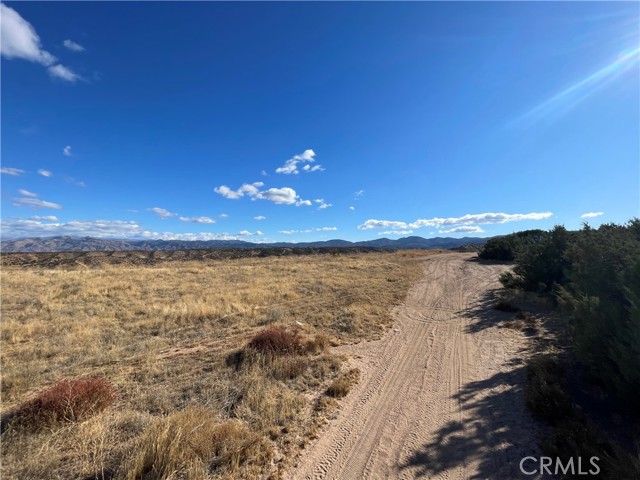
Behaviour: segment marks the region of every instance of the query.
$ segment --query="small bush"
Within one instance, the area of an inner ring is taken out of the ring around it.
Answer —
[[[525,390],[525,399],[527,407],[537,417],[553,424],[571,414],[572,409],[570,400],[566,392],[563,372],[557,360],[551,356],[541,356],[531,360],[527,366],[527,382]]]
[[[279,380],[293,379],[298,377],[303,374],[308,367],[309,361],[306,357],[295,356],[286,356],[288,357],[279,358],[272,362],[271,365],[270,372],[273,377]]]
[[[144,432],[138,441],[137,446],[121,466],[116,477],[121,480],[132,480],[141,478],[168,479],[180,478],[199,479],[210,478],[211,473],[233,475],[243,468],[252,469],[254,474],[258,473],[269,463],[272,453],[265,440],[249,428],[246,423],[238,420],[229,420],[222,423],[216,423],[214,414],[202,407],[190,407],[160,420]]]
[[[313,354],[318,354],[324,352],[328,347],[330,343],[329,337],[323,334],[317,334],[313,339],[306,342],[305,349],[308,353]]]
[[[327,389],[326,391],[326,395],[336,398],[340,398],[346,396],[349,391],[351,386],[357,382],[360,373],[358,369],[353,369],[348,372],[339,375]]]
[[[252,350],[266,354],[278,356],[283,355],[294,355],[302,352],[302,339],[298,333],[289,331],[284,326],[273,326],[265,329],[258,333],[249,343],[247,347]]]
[[[41,392],[33,399],[19,407],[13,419],[22,425],[29,425],[35,427],[60,422],[69,422],[81,420],[97,413],[105,409],[114,402],[117,396],[114,388],[103,378],[93,378],[60,381],[48,389]]]

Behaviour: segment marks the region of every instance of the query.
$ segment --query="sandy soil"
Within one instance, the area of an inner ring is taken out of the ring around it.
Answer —
[[[470,254],[445,254],[426,258],[424,265],[424,277],[411,290],[404,304],[395,310],[395,325],[383,339],[340,348],[362,372],[361,379],[345,399],[337,415],[301,456],[289,475],[291,479],[431,478],[450,479],[489,478],[527,478],[518,469],[523,456],[540,456],[536,441],[538,427],[525,410],[523,392],[525,376],[523,361],[529,342],[522,332],[500,327],[505,314],[492,310],[494,290],[499,287],[498,275],[508,267],[480,263]]]

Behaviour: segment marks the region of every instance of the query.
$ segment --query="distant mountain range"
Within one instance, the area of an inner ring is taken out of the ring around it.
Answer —
[[[141,240],[107,239],[88,237],[55,236],[57,237],[39,237],[5,240],[0,243],[2,252],[55,252],[100,251],[155,250],[227,249],[259,248],[332,247],[372,247],[390,249],[447,249],[484,243],[487,239],[475,237],[453,238],[447,237],[425,238],[417,236],[406,237],[395,240],[383,238],[367,241],[353,242],[337,239],[325,241],[293,243],[287,242],[263,243],[256,243],[234,240],[189,241],[179,240]]]

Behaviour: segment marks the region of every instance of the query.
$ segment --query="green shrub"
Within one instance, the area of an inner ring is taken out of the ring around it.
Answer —
[[[536,417],[547,421],[553,424],[569,415],[571,411],[571,403],[565,391],[565,382],[562,370],[557,360],[551,356],[539,356],[530,361],[527,366],[527,382],[525,390],[525,399],[527,407]]]

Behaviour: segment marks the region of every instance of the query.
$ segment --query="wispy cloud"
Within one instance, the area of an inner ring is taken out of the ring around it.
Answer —
[[[258,199],[263,200],[267,200],[277,204],[284,204],[288,205],[293,204],[297,206],[307,205],[311,205],[310,201],[301,199],[294,189],[289,187],[275,188],[271,188],[264,190],[259,190],[265,184],[262,182],[255,182],[251,184],[244,184],[236,190],[234,190],[227,186],[223,185],[214,188],[215,192],[228,199],[238,199],[247,196],[254,200]]]
[[[413,233],[413,231],[411,230],[389,230],[391,231],[387,231],[379,232],[378,235],[408,235]]]
[[[178,215],[177,213],[173,213],[163,208],[158,207],[154,207],[152,208],[148,208],[147,210],[155,214],[162,219],[164,219],[174,217]]]
[[[361,198],[364,195],[365,191],[363,190],[359,190],[354,193],[354,198],[357,199]]]
[[[50,215],[48,216],[34,216],[30,217],[31,220],[48,221],[58,221],[58,219],[56,216]]]
[[[440,230],[439,233],[447,234],[466,233],[483,233],[484,231],[481,227],[475,226],[459,226],[461,227],[457,227],[447,230]]]
[[[40,169],[36,172],[40,175],[46,177],[50,177],[53,175],[51,171],[43,169]]]
[[[50,66],[47,70],[50,76],[72,83],[74,83],[83,78],[67,67],[60,64],[56,65]]]
[[[39,196],[35,193],[24,189],[19,189],[18,192],[21,195],[27,197],[35,197]]]
[[[582,214],[580,218],[592,218],[600,216],[604,214],[604,212],[588,212],[583,214]]]
[[[305,164],[301,170],[308,173],[316,171],[322,171],[325,169],[320,165],[311,165],[309,164],[315,162],[316,153],[310,149],[306,149],[303,153],[296,155],[285,162],[283,166],[277,168],[275,173],[286,174],[299,174],[300,170],[298,168],[298,164]]]
[[[351,206],[350,205],[349,210],[354,211],[357,209],[353,206]]]
[[[9,167],[1,167],[0,169],[0,173],[9,175],[14,176],[19,176],[26,172],[25,171],[25,170]]]
[[[439,228],[453,226],[480,224],[500,224],[517,221],[534,220],[541,220],[549,218],[553,215],[551,212],[531,212],[533,213],[521,214],[491,213],[469,214],[460,217],[421,219],[409,223],[402,221],[394,221],[370,219],[361,224],[357,228],[361,230],[365,230],[379,228],[387,228],[404,230],[409,229],[415,229],[423,227],[434,227]]]
[[[71,157],[72,155],[72,147],[68,145],[63,148],[63,154],[68,157]]]
[[[221,218],[228,218],[228,214],[224,213],[223,213],[218,216]]]
[[[257,220],[264,220],[267,218],[264,216],[255,216],[254,219]]]
[[[0,229],[3,238],[37,237],[50,236],[88,236],[100,238],[138,239],[161,240],[240,240],[249,237],[257,238],[264,234],[260,231],[242,231],[236,234],[203,232],[191,233],[156,232],[145,229],[135,221],[109,220],[99,220],[59,222],[55,216],[45,216],[26,219],[1,220]]]
[[[317,199],[313,201],[317,204],[318,204],[318,209],[324,209],[332,207],[333,205],[329,203],[325,202],[325,200],[323,199]]]
[[[82,52],[86,50],[84,47],[77,43],[69,39],[65,39],[67,40],[64,40],[63,45],[68,49],[75,52]]]
[[[294,230],[296,229],[288,230],[282,230],[278,232],[281,234],[289,235],[296,234],[306,234],[314,232],[325,231],[336,231],[338,227],[315,227],[317,228],[313,228],[301,230]]]
[[[65,177],[65,181],[76,186],[82,187],[86,187],[86,183],[84,181],[76,179],[73,177]]]
[[[17,207],[21,207],[23,206],[35,209],[47,208],[54,209],[62,209],[63,207],[56,203],[42,200],[34,198],[24,198],[15,198],[13,205]]]
[[[215,223],[215,220],[211,218],[206,216],[194,217],[182,217],[182,216],[178,219],[183,222],[188,222],[202,224],[211,224]]]
[[[70,69],[58,63],[57,58],[42,48],[40,39],[33,26],[18,14],[17,11],[0,2],[0,30],[1,34],[0,45],[0,54],[8,59],[18,58],[39,64],[46,67],[51,76],[73,83],[81,78]]]
[[[264,233],[259,230],[253,232],[245,230],[244,230],[237,233],[237,236],[243,237],[252,236],[262,236],[263,234]]]
[[[58,222],[56,217],[34,217],[30,219],[4,220],[1,223],[2,233],[3,237],[30,237],[67,235],[72,236],[86,236],[120,238],[125,238],[137,235],[142,237],[143,231],[139,225],[132,221],[117,221],[105,220],[83,221],[72,221],[64,223]],[[53,220],[53,223],[49,222],[45,222],[42,220]]]
[[[325,169],[320,165],[316,165],[312,166],[308,164],[302,167],[302,170],[306,172],[324,171]]]

